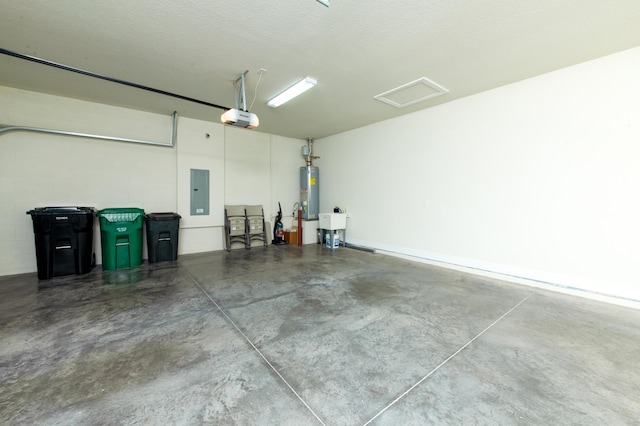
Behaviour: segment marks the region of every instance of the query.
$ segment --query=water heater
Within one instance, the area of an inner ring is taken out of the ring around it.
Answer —
[[[302,220],[318,220],[319,216],[319,168],[315,166],[305,166],[300,168],[300,203],[302,211]]]

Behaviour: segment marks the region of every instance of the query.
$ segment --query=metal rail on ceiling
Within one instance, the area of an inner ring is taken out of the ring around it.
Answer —
[[[205,101],[158,89],[143,85],[112,77],[107,76],[90,71],[58,63],[33,56],[28,55],[2,48],[0,48],[0,53],[6,55],[60,69],[88,76],[139,89],[192,102],[207,106],[225,110],[229,110],[230,108]]]

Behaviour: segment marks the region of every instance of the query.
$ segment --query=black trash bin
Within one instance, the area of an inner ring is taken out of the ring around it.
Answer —
[[[149,263],[177,260],[178,246],[179,224],[181,216],[175,213],[150,213],[145,215],[146,223],[148,254],[148,259]]]
[[[93,220],[95,212],[94,208],[88,207],[45,207],[33,209],[27,212],[32,218],[35,239],[38,279],[49,279],[53,277],[74,274],[84,274],[90,272],[94,265],[93,258]]]

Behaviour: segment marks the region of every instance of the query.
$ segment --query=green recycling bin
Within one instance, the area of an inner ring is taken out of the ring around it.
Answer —
[[[109,208],[98,211],[96,215],[99,219],[101,234],[102,260],[102,266],[103,270],[108,270],[132,268],[142,264],[143,222],[145,212],[143,209],[135,208]]]

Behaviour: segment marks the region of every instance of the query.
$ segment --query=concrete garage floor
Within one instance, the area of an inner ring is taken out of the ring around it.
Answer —
[[[0,278],[0,424],[60,424],[371,425],[539,425],[638,424],[640,417],[640,311],[516,285],[380,255],[340,248],[334,251],[315,245],[183,255],[176,261],[104,273],[98,268],[86,275],[64,277],[38,282],[34,273]]]

